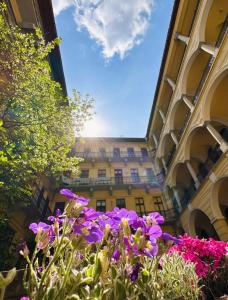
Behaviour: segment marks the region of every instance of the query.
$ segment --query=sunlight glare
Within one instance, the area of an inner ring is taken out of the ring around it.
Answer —
[[[86,123],[83,130],[82,129],[81,135],[84,137],[101,137],[105,136],[106,132],[106,127],[105,122],[100,119],[96,116],[95,117],[87,122]]]

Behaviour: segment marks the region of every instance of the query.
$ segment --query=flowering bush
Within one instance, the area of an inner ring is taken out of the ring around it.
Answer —
[[[178,253],[183,257],[185,261],[194,263],[196,273],[201,282],[204,287],[204,292],[207,296],[207,299],[214,299],[214,296],[220,296],[226,293],[228,294],[228,288],[227,284],[228,280],[228,270],[226,261],[226,256],[228,248],[228,243],[223,241],[217,241],[210,238],[209,240],[203,239],[194,238],[189,236],[186,233],[183,237],[179,237],[181,242],[173,246],[169,250],[169,254]]]
[[[210,274],[214,272],[224,263],[224,259],[227,251],[228,243],[221,241],[217,241],[210,238],[209,240],[203,239],[194,238],[189,236],[186,233],[181,239],[181,243],[179,243],[170,248],[169,253],[176,251],[181,254],[181,255],[186,261],[190,261],[194,263],[196,267],[196,272],[199,278],[203,278]]]
[[[139,217],[136,212],[116,208],[112,211],[104,213],[97,212],[91,208],[87,207],[89,200],[76,195],[69,190],[65,189],[59,191],[69,199],[63,214],[58,210],[55,215],[48,218],[49,224],[41,222],[32,224],[28,227],[35,235],[36,245],[34,253],[30,256],[26,243],[20,253],[26,258],[28,265],[24,277],[24,284],[28,295],[23,298],[32,300],[49,299],[100,299],[104,300],[113,299],[117,300],[130,299],[198,299],[199,292],[197,276],[195,272],[193,263],[186,263],[182,257],[176,253],[171,256],[159,254],[164,250],[164,241],[170,240],[175,243],[179,243],[178,239],[162,231],[160,225],[164,222],[164,218],[158,213],[151,213],[147,216]]]

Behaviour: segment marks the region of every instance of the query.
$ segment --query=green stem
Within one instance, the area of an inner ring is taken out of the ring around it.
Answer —
[[[40,296],[42,288],[45,278],[48,274],[53,264],[58,258],[61,248],[63,240],[65,234],[66,226],[66,222],[64,228],[63,226],[63,231],[62,236],[58,245],[56,249],[56,251],[52,259],[49,263],[46,269],[41,278],[40,284],[38,290],[36,299],[39,300],[42,298]]]
[[[63,282],[55,298],[56,299],[57,299],[61,291],[62,290],[63,290],[66,284],[68,277],[71,267],[74,255],[74,251],[72,251],[70,255],[70,256],[67,266],[66,271],[65,273]]]
[[[0,300],[4,300],[5,288],[6,287],[2,287],[0,291]]]

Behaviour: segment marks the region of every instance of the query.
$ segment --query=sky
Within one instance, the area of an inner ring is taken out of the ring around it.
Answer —
[[[74,88],[82,94],[88,94],[95,100],[94,109],[96,113],[93,119],[86,125],[82,134],[86,136],[119,137],[145,137],[158,76],[173,5],[173,0],[52,0],[55,16],[58,35],[63,39],[60,47],[68,93],[70,97]]]

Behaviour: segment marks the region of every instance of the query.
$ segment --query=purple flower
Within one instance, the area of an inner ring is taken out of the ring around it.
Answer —
[[[92,208],[84,207],[86,208],[83,208],[82,212],[80,216],[80,217],[85,219],[86,221],[96,219],[100,214],[100,213],[96,211]]]
[[[139,263],[137,263],[133,268],[131,275],[130,276],[132,282],[133,280],[133,282],[137,280],[139,271],[141,267],[141,264]]]
[[[164,222],[164,217],[157,212],[152,212],[154,213],[149,213],[148,215],[152,223],[156,224],[160,225],[158,224],[163,224]]]
[[[38,231],[39,229],[41,232],[45,231],[50,228],[50,225],[47,224],[42,222],[37,223],[39,224],[35,223],[31,223],[29,227],[30,230],[34,232],[32,233],[35,233],[35,235]]]
[[[76,199],[77,197],[77,195],[73,193],[73,192],[68,189],[61,189],[60,192],[61,195],[65,196],[69,199]]]
[[[180,244],[181,242],[181,240],[173,236],[168,233],[163,233],[161,237],[163,239],[166,241],[172,241],[176,244]]]
[[[149,237],[150,240],[153,241],[157,238],[158,238],[162,236],[162,230],[160,226],[158,225],[155,225],[151,226],[148,233]]]
[[[102,240],[103,236],[103,231],[100,230],[99,227],[95,226],[92,226],[89,230],[88,228],[89,233],[83,235],[85,239],[88,243],[93,243],[100,242]]]
[[[118,261],[120,257],[120,253],[121,254],[119,250],[117,249],[115,250],[114,251],[112,257],[115,261]]]
[[[155,243],[151,243],[148,248],[145,249],[144,252],[145,255],[152,258],[153,257],[157,255],[158,251],[158,245]]]
[[[71,191],[68,189],[61,189],[60,192],[60,194],[65,196],[70,200],[74,200],[78,203],[84,206],[87,205],[90,200],[81,196],[79,196],[75,194]]]
[[[24,296],[19,299],[21,300],[29,300],[31,299],[27,296]]]

